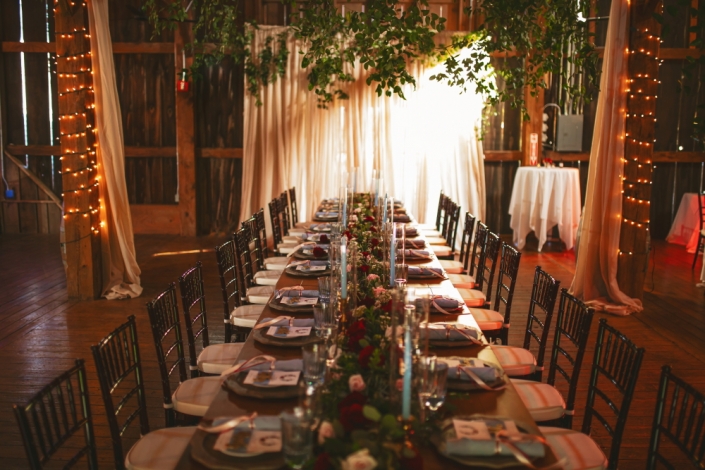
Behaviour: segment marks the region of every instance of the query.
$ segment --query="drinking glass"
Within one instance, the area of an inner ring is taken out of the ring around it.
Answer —
[[[313,306],[314,314],[314,325],[317,337],[329,338],[332,334],[333,330],[336,326],[336,320],[334,312],[329,303],[322,302]]]
[[[284,459],[287,465],[295,469],[301,469],[312,456],[313,446],[312,420],[310,412],[301,407],[296,407],[292,411],[284,412],[280,415],[281,422],[282,442],[282,448]]]
[[[316,387],[322,384],[325,378],[327,354],[323,345],[317,344],[313,344],[304,347],[302,351],[303,361],[303,371],[304,379],[309,387]]]
[[[330,299],[331,293],[331,280],[330,276],[322,276],[317,279],[318,283],[319,297],[322,303],[328,304]]]
[[[418,394],[420,402],[422,408],[434,411],[438,410],[445,400],[448,369],[447,363],[439,361],[435,355],[421,357],[418,363]]]
[[[406,282],[408,279],[408,271],[409,265],[402,263],[395,263],[395,281],[399,281],[402,280]],[[401,253],[404,250],[398,250],[397,259],[400,260],[401,258]]]

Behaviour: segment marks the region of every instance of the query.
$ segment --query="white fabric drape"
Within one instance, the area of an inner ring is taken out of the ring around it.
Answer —
[[[120,105],[118,99],[108,15],[108,0],[89,0],[88,6],[96,122],[97,158],[101,180],[100,190],[102,202],[100,216],[105,226],[101,229],[103,281],[103,296],[109,299],[136,297],[141,294],[140,277],[141,272],[136,260],[132,224],[124,170],[125,157]]]
[[[617,281],[618,258],[622,208],[621,179],[623,169],[626,98],[628,27],[628,16],[629,8],[627,0],[614,0],[611,6],[597,109],[590,159],[589,172],[577,259],[576,272],[571,289],[572,293],[597,309],[620,315],[626,315],[643,309],[640,301],[629,297],[620,290]]]
[[[257,106],[253,97],[246,93],[244,105],[245,120],[243,170],[243,191],[240,217],[243,221],[289,187],[296,186],[301,220],[309,218],[322,198],[337,195],[342,184],[341,173],[359,166],[358,191],[369,191],[373,169],[381,169],[384,179],[382,192],[403,200],[410,211],[422,221],[435,220],[438,196],[441,189],[468,211],[483,219],[485,210],[485,183],[482,147],[476,132],[483,106],[482,97],[472,93],[459,94],[459,90],[428,80],[434,69],[416,62],[409,67],[417,81],[416,89],[409,85],[403,87],[407,100],[396,97],[378,97],[373,86],[365,85],[365,69],[358,64],[349,71],[357,79],[344,87],[350,99],[337,100],[325,109],[318,108],[315,94],[308,90],[307,71],[301,68],[300,45],[291,37],[287,43],[289,54],[285,77],[261,89],[262,106]],[[260,51],[267,36],[285,31],[285,27],[261,26],[254,33],[252,48],[254,55]]]

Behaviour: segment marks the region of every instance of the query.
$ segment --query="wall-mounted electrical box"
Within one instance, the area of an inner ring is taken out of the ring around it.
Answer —
[[[583,115],[557,115],[556,147],[556,151],[573,152],[578,152],[582,151],[583,123]]]

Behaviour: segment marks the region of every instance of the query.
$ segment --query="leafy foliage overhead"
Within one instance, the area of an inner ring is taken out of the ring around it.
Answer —
[[[363,12],[343,10],[346,1],[314,0],[298,3],[292,0],[282,0],[290,13],[287,23],[291,32],[303,44],[302,65],[308,69],[309,88],[316,93],[322,106],[338,97],[346,98],[340,84],[354,80],[345,67],[358,61],[368,71],[367,84],[375,87],[378,94],[403,96],[403,85],[416,83],[406,67],[411,60],[444,61],[444,71],[432,78],[463,88],[470,86],[485,94],[491,103],[506,102],[524,108],[524,87],[546,89],[548,74],[563,75],[562,84],[571,98],[585,96],[586,89],[597,82],[597,55],[589,39],[586,22],[580,20],[588,16],[589,0],[480,0],[463,12],[478,20],[479,25],[470,33],[454,34],[449,44],[442,44],[437,35],[446,29],[446,19],[430,11],[428,0],[406,3],[395,0],[367,0]],[[196,40],[191,45],[195,54],[194,71],[203,64],[213,64],[227,56],[244,65],[249,92],[257,96],[259,88],[283,75],[288,54],[285,34],[272,38],[258,54],[251,52],[252,24],[246,22],[243,6],[236,0],[146,0],[145,8],[157,34],[166,28],[175,28],[180,21],[193,21]],[[503,78],[506,86],[498,90],[493,80],[484,80],[492,71],[490,57],[520,57],[523,61],[507,61],[494,71]],[[584,73],[586,80],[576,80],[570,73]],[[470,53],[460,56],[458,51],[470,47]],[[571,61],[576,67],[565,67]]]

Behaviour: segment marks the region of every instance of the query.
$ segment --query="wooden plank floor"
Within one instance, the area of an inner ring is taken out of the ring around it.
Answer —
[[[222,308],[219,298],[217,270],[212,249],[222,239],[213,237],[137,236],[136,241],[144,294],[140,298],[123,301],[76,302],[68,299],[57,237],[42,235],[2,235],[0,239],[0,351],[0,452],[3,468],[26,468],[26,460],[11,409],[12,403],[22,403],[60,372],[71,366],[76,357],[86,358],[101,468],[112,468],[112,450],[95,372],[89,348],[132,314],[136,315],[146,381],[151,426],[154,430],[164,425],[154,347],[144,304],[198,260],[203,261],[212,336],[216,342],[222,340]],[[622,447],[620,469],[644,468],[647,447],[660,368],[667,363],[699,389],[705,391],[705,377],[702,373],[705,361],[705,291],[694,286],[697,280],[690,270],[691,257],[682,248],[656,241],[645,288],[645,311],[628,317],[596,315],[585,368],[591,360],[598,318],[604,318],[647,350]],[[568,287],[574,272],[574,256],[570,253],[535,252],[527,248],[523,255],[513,311],[510,344],[521,345],[534,267],[539,264]],[[588,373],[583,372],[574,428],[580,427]],[[603,446],[609,445],[603,433],[596,432],[594,437]]]

